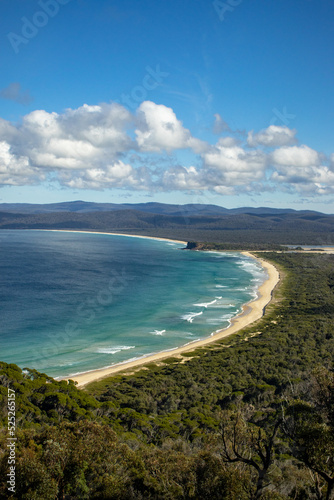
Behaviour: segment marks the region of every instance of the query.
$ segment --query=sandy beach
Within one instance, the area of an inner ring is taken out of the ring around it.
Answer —
[[[44,229],[40,229],[40,231],[57,232],[77,233],[86,234],[97,234],[104,235],[123,236],[135,238],[150,239],[151,239],[176,243],[187,245],[187,242],[185,241],[178,240],[166,238],[148,236],[140,235],[135,235],[123,233],[108,232],[94,231],[72,230],[63,229],[65,230]]]
[[[273,291],[280,279],[278,270],[270,263],[262,259],[257,259],[265,269],[268,275],[267,280],[258,288],[258,297],[244,306],[243,311],[232,320],[230,326],[217,332],[209,337],[183,346],[175,349],[154,354],[135,360],[114,365],[110,367],[91,371],[76,375],[68,378],[77,382],[79,387],[83,387],[89,383],[95,381],[102,379],[121,371],[135,368],[153,362],[158,362],[170,357],[179,355],[183,353],[188,352],[211,343],[235,333],[259,319],[263,316],[265,308],[271,300]],[[250,252],[240,252],[244,255],[255,258]],[[177,243],[185,243],[179,241]]]

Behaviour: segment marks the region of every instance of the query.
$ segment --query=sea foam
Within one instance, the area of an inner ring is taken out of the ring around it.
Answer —
[[[156,335],[161,336],[167,331],[165,330],[153,330],[155,331],[149,333]]]
[[[126,350],[133,349],[136,347],[134,346],[114,346],[116,347],[102,348],[98,348],[96,352],[96,353],[101,354],[116,354],[121,351]]]
[[[190,312],[192,313],[188,313],[180,317],[184,320],[188,321],[188,322],[192,323],[195,317],[203,314],[203,312],[196,313]]]
[[[204,307],[206,308],[211,305],[217,302],[217,299],[215,299],[210,302],[205,302],[197,304],[192,304],[195,306],[200,307]]]

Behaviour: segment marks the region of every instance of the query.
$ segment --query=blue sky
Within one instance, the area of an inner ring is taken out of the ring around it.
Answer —
[[[270,206],[313,209],[334,214],[334,104],[333,100],[334,4],[331,0],[185,0],[181,1],[125,0],[1,0],[0,33],[1,40],[0,119],[0,202],[41,202],[42,203],[80,199],[89,201],[132,202],[159,201],[170,203],[212,203],[228,207],[247,206]]]

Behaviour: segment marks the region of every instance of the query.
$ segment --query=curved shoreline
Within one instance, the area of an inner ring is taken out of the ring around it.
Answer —
[[[75,230],[59,229],[32,229],[35,231],[59,232],[73,233],[90,234],[110,235],[115,236],[123,236],[137,238],[148,239],[152,239],[160,241],[168,241],[187,245],[186,241],[177,240],[168,238],[155,237],[151,236],[137,235],[125,233],[120,233],[100,231]]]
[[[248,257],[251,257],[257,260],[267,272],[268,276],[266,280],[258,289],[257,294],[257,298],[243,306],[243,310],[231,320],[230,326],[224,329],[218,331],[207,338],[192,342],[180,347],[156,353],[131,361],[116,364],[109,367],[90,371],[75,375],[71,377],[66,377],[67,380],[71,379],[77,382],[78,387],[82,387],[94,381],[97,381],[112,375],[118,372],[143,366],[148,363],[162,361],[167,358],[176,356],[181,354],[209,344],[235,333],[261,318],[264,314],[266,306],[271,302],[273,291],[280,279],[280,275],[276,267],[263,259],[259,259],[249,252],[243,251],[242,254]],[[103,233],[106,234],[116,234],[114,233]],[[166,240],[173,241],[181,242],[176,240]]]

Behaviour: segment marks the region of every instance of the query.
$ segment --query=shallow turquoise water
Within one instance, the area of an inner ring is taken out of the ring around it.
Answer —
[[[229,325],[229,320],[240,311],[243,304],[253,299],[259,286],[266,277],[265,270],[254,260],[238,253],[198,252],[183,251],[180,243],[122,236],[63,232],[2,230],[0,234],[0,311],[1,319],[0,336],[2,361],[36,369],[55,377],[64,376],[104,367],[164,350],[169,350],[210,335],[214,332]]]

